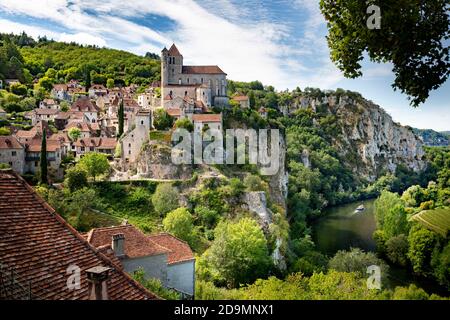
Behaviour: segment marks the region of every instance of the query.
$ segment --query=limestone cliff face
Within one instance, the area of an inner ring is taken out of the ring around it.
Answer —
[[[387,170],[394,172],[398,165],[402,164],[417,172],[424,169],[426,165],[424,159],[423,142],[413,132],[411,128],[402,126],[391,119],[393,118],[379,106],[357,95],[352,97],[345,95],[338,96],[334,95],[325,95],[319,98],[302,97],[290,106],[284,109],[287,114],[291,113],[300,108],[310,108],[315,112],[323,112],[336,115],[342,135],[333,139],[333,143],[341,155],[351,162],[352,170],[367,179],[373,180],[382,172]],[[304,150],[299,150],[302,154],[304,158]]]

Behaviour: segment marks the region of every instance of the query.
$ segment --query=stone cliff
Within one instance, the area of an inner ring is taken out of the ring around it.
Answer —
[[[336,116],[341,134],[333,138],[333,144],[341,155],[348,161],[354,172],[372,181],[385,171],[394,172],[398,165],[402,164],[416,172],[424,169],[426,165],[424,159],[423,142],[412,130],[393,121],[392,117],[379,106],[355,93],[348,95],[340,95],[333,93],[329,95],[325,94],[318,97],[312,97],[304,96],[299,98],[292,104],[281,109],[287,115],[300,108],[310,108],[314,111]],[[305,163],[309,163],[304,150],[299,150]]]

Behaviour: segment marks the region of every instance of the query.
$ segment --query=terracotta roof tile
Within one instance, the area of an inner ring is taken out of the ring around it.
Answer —
[[[123,272],[119,266],[112,261],[101,251],[94,248],[74,229],[69,225],[41,198],[34,191],[21,177],[10,170],[0,170],[0,260],[3,265],[14,270],[19,276],[19,280],[26,284],[31,283],[31,293],[43,299],[52,300],[84,300],[88,299],[88,283],[85,271],[93,267],[102,266],[110,268],[110,277],[107,283],[109,296],[113,300],[128,300],[159,299],[156,295],[148,291]],[[73,264],[77,265],[81,270],[81,290],[68,290],[67,285],[67,268]]]
[[[168,54],[171,56],[182,56],[175,44],[172,44],[172,45],[168,51]]]
[[[150,256],[168,253],[169,250],[153,242],[140,231],[132,225],[126,225],[124,226],[117,226],[113,227],[97,228],[90,231],[87,239],[89,243],[98,248],[112,243],[112,236],[116,234],[124,234],[125,238],[124,245],[124,252],[127,257],[132,258]]]
[[[16,137],[12,136],[0,136],[0,149],[22,149],[24,148],[19,142]]]
[[[159,245],[166,248],[170,250],[168,257],[168,264],[172,264],[179,263],[187,261],[194,260],[194,255],[189,245],[184,241],[179,239],[172,235],[168,233],[160,233],[162,234],[152,235],[148,237],[148,238]]]
[[[226,74],[216,65],[214,66],[183,66],[182,69],[182,73],[185,74]]]
[[[93,112],[98,112],[98,107],[87,97],[84,96],[80,97],[72,104],[71,111]]]
[[[192,120],[195,122],[221,122],[222,120],[222,115],[220,114],[193,114],[192,116]]]

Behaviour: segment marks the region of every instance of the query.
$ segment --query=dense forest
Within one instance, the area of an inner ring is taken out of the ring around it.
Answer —
[[[124,51],[87,45],[85,46],[74,43],[66,43],[58,42],[41,37],[37,41],[23,33],[21,35],[5,34],[0,34],[0,79],[17,79],[29,89],[33,89],[33,81],[38,79],[37,88],[34,86],[35,91],[41,88],[48,91],[53,83],[63,83],[73,79],[81,81],[84,85],[95,83],[107,85],[108,79],[112,79],[109,83],[115,86],[134,84],[145,86],[160,78],[160,65],[157,54],[148,53],[143,57]]]

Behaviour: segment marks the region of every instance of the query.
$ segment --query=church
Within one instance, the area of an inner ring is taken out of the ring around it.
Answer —
[[[163,109],[180,109],[183,114],[202,113],[207,111],[212,107],[224,107],[228,105],[226,73],[221,70],[217,65],[197,66],[189,66],[183,65],[183,57],[174,43],[169,50],[163,49],[161,55],[161,101]]]

